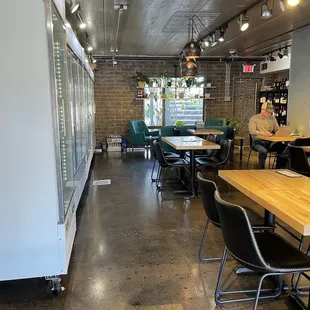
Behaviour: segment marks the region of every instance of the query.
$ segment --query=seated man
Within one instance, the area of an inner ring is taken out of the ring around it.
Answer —
[[[254,148],[258,151],[259,157],[259,169],[265,169],[265,162],[267,157],[268,151],[274,151],[272,152],[282,153],[286,146],[282,143],[270,143],[272,142],[256,139],[255,138],[257,135],[272,136],[275,132],[279,130],[279,126],[275,117],[272,115],[273,111],[273,106],[271,102],[267,102],[261,105],[261,113],[256,115],[252,116],[249,122],[249,131],[252,136],[253,140],[253,144]]]

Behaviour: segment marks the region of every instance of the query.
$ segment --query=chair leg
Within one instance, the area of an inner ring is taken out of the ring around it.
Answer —
[[[282,288],[282,282],[283,284],[282,276],[278,274],[264,274],[261,278],[259,284],[255,300],[253,308],[253,310],[256,310],[258,305],[258,302],[260,298],[260,293],[262,289],[262,284],[264,279],[269,276],[274,275],[278,275],[279,289],[281,294]],[[261,299],[263,298],[262,296]]]
[[[198,256],[199,262],[203,262],[216,261],[221,260],[221,258],[202,258],[201,255],[203,244],[204,244],[207,233],[209,222],[210,222],[208,218],[207,220],[202,237],[198,253]]]
[[[227,258],[227,249],[225,246],[224,250],[221,264],[218,277],[215,293],[215,301],[216,305],[223,305],[227,303],[239,302],[248,301],[269,299],[275,299],[279,297],[281,293],[282,289],[282,285],[281,281],[279,281],[279,285],[280,286],[275,289],[261,289],[261,283],[260,286],[260,292],[275,292],[274,295],[270,295],[264,296],[261,297],[257,296],[257,290],[249,290],[227,291],[222,291],[220,288],[223,274]],[[234,299],[220,299],[220,297],[233,294],[244,294],[251,293],[256,293],[256,297],[250,297]],[[277,275],[281,275],[279,274],[267,274],[268,276]]]
[[[153,182],[156,180],[153,178],[153,174],[155,169],[156,162],[156,159],[154,159],[152,171],[151,176],[152,183]]]
[[[247,161],[246,165],[246,169],[248,169],[248,166],[251,155],[252,151],[252,149],[250,149],[250,150]]]
[[[292,282],[292,286],[294,290],[295,290],[298,295],[305,296],[309,295],[309,286],[305,286],[299,287],[299,285],[301,278],[302,274],[300,273],[298,276],[296,283],[295,285],[294,282],[294,275],[293,275],[291,280]],[[309,256],[310,256],[310,246],[309,244],[306,255]],[[299,249],[301,249],[302,244],[303,240],[303,238],[300,243]],[[302,290],[306,290],[307,291],[302,291]]]

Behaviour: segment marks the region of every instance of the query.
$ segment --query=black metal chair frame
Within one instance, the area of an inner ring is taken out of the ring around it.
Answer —
[[[227,206],[239,209],[239,217],[242,215],[247,224],[247,230],[249,233],[250,242],[255,250],[256,255],[256,259],[260,261],[261,266],[252,265],[254,271],[260,270],[262,274],[257,290],[222,291],[220,288],[225,265],[227,258],[228,250],[226,246],[224,250],[218,278],[215,293],[215,301],[217,305],[222,305],[228,303],[254,300],[253,310],[256,310],[260,300],[271,299],[276,299],[281,295],[283,281],[282,276],[286,274],[303,274],[308,279],[310,278],[304,273],[310,271],[310,259],[309,262],[309,267],[299,268],[276,268],[271,266],[265,262],[264,258],[263,258],[256,242],[255,236],[248,217],[245,210],[241,207],[227,202],[221,199],[218,190],[215,193],[215,199],[218,206]],[[278,280],[278,286],[274,289],[262,289],[262,284],[264,279],[272,276],[276,276]],[[256,297],[250,297],[234,299],[221,299],[221,297],[233,294],[239,294],[242,293],[256,293]],[[274,294],[266,296],[260,296],[261,292],[271,292],[272,290]],[[242,262],[242,258],[236,257],[233,252],[229,252],[238,262]],[[244,262],[248,268],[251,262]],[[221,219],[221,210],[219,210],[219,216]]]
[[[252,152],[254,152],[258,153],[258,152],[253,145],[253,139],[251,133],[250,135],[250,149],[246,165],[246,169],[248,169],[249,160],[250,160]],[[268,159],[268,167],[270,170],[271,164],[271,157],[274,157],[274,161],[272,165],[273,168],[275,162],[276,156],[277,155],[273,155],[271,151],[270,153],[268,150],[268,154],[270,155],[267,155]]]
[[[201,172],[198,172],[197,177],[199,183],[202,184],[202,182],[207,183],[214,187],[214,191],[209,199],[214,201],[210,201],[210,202],[209,206],[213,203],[214,205],[214,210],[211,210],[212,207],[208,207],[204,204],[204,198],[203,201],[204,207],[207,218],[206,224],[203,233],[198,252],[198,258],[199,262],[219,261],[222,258],[212,258],[214,257],[206,258],[202,258],[202,249],[206,239],[208,227],[209,227],[210,222],[215,226],[218,228],[221,228],[216,208],[215,204],[214,193],[214,192],[219,190],[215,182],[206,179],[202,176]],[[257,226],[253,226],[253,227],[255,231],[270,230],[274,230],[274,226],[260,225],[255,225]],[[208,217],[207,213],[207,209],[210,214]],[[215,218],[210,218],[212,217],[212,212],[214,217]]]
[[[158,141],[153,141],[153,144],[156,155],[156,158],[158,162],[160,168],[158,171],[157,177],[155,180],[157,192],[161,192],[161,198],[164,200],[182,199],[187,198],[189,199],[194,197],[193,193],[192,192],[192,196],[181,197],[177,196],[169,197],[164,197],[163,192],[165,188],[165,182],[169,181],[176,180],[180,182],[184,185],[183,181],[180,178],[178,174],[178,170],[176,170],[177,174],[177,178],[175,179],[167,179],[166,176],[167,169],[180,168],[184,168],[185,172],[187,172],[190,176],[189,167],[189,163],[185,160],[181,158],[178,159],[183,161],[183,164],[174,165],[173,163],[169,163],[166,158],[165,159],[164,153]],[[160,187],[159,183],[163,183]],[[172,158],[170,159],[174,159],[176,158]]]

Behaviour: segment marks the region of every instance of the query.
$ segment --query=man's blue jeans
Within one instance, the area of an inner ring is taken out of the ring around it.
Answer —
[[[259,169],[264,169],[265,167],[265,163],[268,153],[268,151],[270,147],[271,142],[265,141],[254,141],[254,149],[258,151],[259,163]]]
[[[256,150],[258,151],[259,163],[259,169],[265,169],[265,163],[268,153],[268,152],[273,151],[271,152],[276,152],[279,154],[281,154],[284,150],[286,146],[286,145],[280,142],[276,143],[272,143],[268,141],[267,141],[258,140],[253,142],[254,145],[253,145]]]

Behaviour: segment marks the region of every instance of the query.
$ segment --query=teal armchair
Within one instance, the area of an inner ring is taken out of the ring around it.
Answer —
[[[208,126],[224,126],[228,125],[226,123],[226,119],[220,118],[208,118],[205,123],[206,128]]]
[[[135,146],[142,146],[149,145],[151,140],[154,139],[158,139],[159,133],[159,131],[152,131],[151,133],[143,120],[130,120],[129,123],[129,129],[130,137],[132,148]]]

